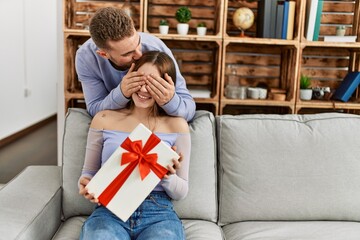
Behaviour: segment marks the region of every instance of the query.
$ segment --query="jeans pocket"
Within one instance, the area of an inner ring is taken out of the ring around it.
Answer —
[[[150,196],[149,196],[148,200],[150,201],[157,206],[161,208],[163,208],[172,209],[173,205],[171,201],[169,199],[165,198]]]

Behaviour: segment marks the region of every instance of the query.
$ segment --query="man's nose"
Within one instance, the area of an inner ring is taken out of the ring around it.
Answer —
[[[142,55],[142,53],[140,49],[136,49],[133,55],[133,59],[136,60],[138,60]]]

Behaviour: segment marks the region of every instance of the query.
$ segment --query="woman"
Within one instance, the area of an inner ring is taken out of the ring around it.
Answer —
[[[150,92],[149,86],[145,84],[141,86],[140,90],[132,94],[130,103],[126,109],[114,110],[107,110],[97,113],[93,119],[90,127],[84,165],[79,182],[80,194],[94,203],[98,201],[86,191],[85,186],[103,164],[136,126],[141,123],[151,130],[163,141],[176,149],[180,156],[180,160],[173,159],[173,165],[167,165],[168,172],[165,176],[139,207],[125,223],[103,206],[98,206],[84,224],[82,230],[80,239],[114,239],[129,240],[154,239],[158,240],[185,239],[184,229],[180,220],[173,209],[171,199],[178,200],[184,198],[187,194],[190,151],[190,135],[188,125],[184,118],[168,116],[156,103]],[[135,64],[134,71],[140,72],[148,78],[164,77],[168,74],[174,81],[176,78],[175,66],[171,58],[166,53],[155,51],[145,52]]]

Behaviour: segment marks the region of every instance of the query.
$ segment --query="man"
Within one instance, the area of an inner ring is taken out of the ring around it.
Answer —
[[[195,113],[195,103],[186,86],[185,78],[181,75],[177,63],[176,66],[177,77],[175,86],[170,76],[166,74],[162,77],[146,76],[142,73],[133,71],[133,62],[142,56],[142,52],[151,51],[161,51],[167,53],[176,62],[175,58],[168,47],[159,39],[149,34],[136,32],[133,22],[131,19],[123,10],[111,7],[107,7],[98,10],[91,19],[90,26],[90,32],[91,38],[82,45],[77,51],[75,61],[77,74],[82,85],[88,112],[93,116],[98,112],[105,109],[117,109],[125,107],[133,93],[137,91],[145,84],[148,91],[155,100],[165,111],[168,115],[184,117],[188,122],[192,119]]]

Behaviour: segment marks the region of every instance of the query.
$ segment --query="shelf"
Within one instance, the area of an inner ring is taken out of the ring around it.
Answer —
[[[353,109],[360,110],[360,105],[358,101],[357,103],[347,102],[329,101],[320,101],[318,100],[302,101],[301,100],[297,102],[296,107],[297,109],[306,108],[320,108],[329,109]]]
[[[306,16],[306,0],[296,0],[294,31],[294,40],[287,40],[271,38],[258,38],[257,29],[258,1],[249,1],[245,0],[233,1],[227,0],[174,2],[163,0],[131,0],[135,12],[133,16],[136,28],[140,31],[147,32],[161,39],[171,50],[186,81],[188,89],[204,89],[210,93],[210,98],[194,98],[197,108],[211,111],[215,114],[233,114],[272,113],[285,114],[336,111],[342,111],[360,114],[360,88],[356,90],[352,97],[352,102],[345,103],[334,101],[317,100],[303,101],[299,100],[299,82],[301,74],[308,75],[312,81],[312,87],[329,87],[334,91],[349,71],[360,71],[360,42],[350,43],[323,42],[323,35],[335,35],[337,25],[346,25],[346,35],[356,35],[360,41],[360,10],[360,1],[336,1],[324,0],[320,29],[319,41],[307,41],[304,35]],[[77,78],[74,61],[77,48],[91,36],[86,28],[90,17],[98,8],[108,6],[122,7],[124,3],[117,1],[90,1],[64,0],[64,59],[65,77],[64,84],[65,96],[68,106],[84,106],[80,83]],[[231,67],[236,69],[236,77],[240,85],[251,87],[264,86],[286,92],[286,100],[280,101],[269,99],[260,100],[248,99],[229,99],[224,94],[231,71]],[[240,37],[240,30],[233,24],[232,15],[236,9],[242,7],[248,7],[254,12],[255,22],[245,33],[248,37]],[[184,36],[177,34],[175,13],[178,8],[185,5],[189,7],[192,12],[192,18],[189,23],[190,27],[189,34]],[[166,19],[170,24],[169,34],[165,35],[159,34],[158,26],[160,19]],[[208,30],[206,36],[197,36],[196,31],[196,25],[200,22],[206,22]]]
[[[291,46],[298,47],[299,45],[299,41],[297,40],[287,40],[279,39],[265,38],[245,37],[224,37],[224,42],[225,44],[230,43],[242,43],[252,45],[272,45],[287,46]]]
[[[222,38],[219,36],[214,36],[208,35],[204,36],[200,36],[192,34],[185,35],[173,34],[167,34],[165,35],[157,33],[155,33],[151,35],[153,35],[160,38],[164,40],[179,40],[198,41],[222,41]]]

